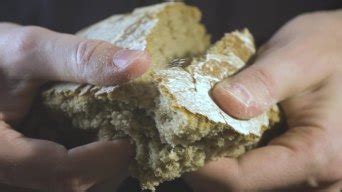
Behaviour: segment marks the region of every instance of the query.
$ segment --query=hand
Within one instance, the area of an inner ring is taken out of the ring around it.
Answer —
[[[342,104],[342,11],[331,11],[302,15],[289,22],[267,43],[262,47],[254,64],[232,77],[216,85],[213,90],[213,98],[224,111],[238,118],[251,118],[265,111],[272,105],[279,101],[285,113],[288,127],[286,133],[272,140],[267,146],[252,150],[236,159],[225,158],[209,163],[199,171],[187,175],[185,179],[196,191],[229,191],[272,190],[293,187],[310,187],[326,188],[332,191],[342,190],[342,120],[341,116]]]
[[[24,27],[7,23],[0,23],[0,146],[0,182],[15,186],[51,191],[76,192],[84,191],[96,184],[110,179],[115,186],[127,175],[127,168],[134,153],[131,145],[125,140],[120,140],[109,142],[96,142],[69,150],[58,144],[48,141],[27,138],[13,129],[9,124],[18,121],[26,115],[36,91],[41,85],[50,80],[61,81],[71,81],[81,83],[87,83],[99,85],[113,85],[127,81],[140,75],[147,70],[150,63],[150,57],[144,52],[121,49],[103,41],[87,40],[71,35],[57,33],[49,30],[37,27]]]

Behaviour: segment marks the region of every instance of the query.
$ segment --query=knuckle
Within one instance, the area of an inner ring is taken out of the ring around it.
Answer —
[[[274,97],[274,80],[271,74],[263,67],[254,67],[253,74],[254,72],[253,76],[254,76],[257,84],[258,82],[263,89],[264,87],[264,89],[270,96]]]
[[[76,48],[76,52],[75,57],[76,62],[80,67],[84,67],[86,65],[90,64],[92,59],[96,57],[96,50],[97,50],[104,46],[106,43],[102,41],[92,40],[82,40],[77,44]]]
[[[89,40],[81,40],[77,45],[76,47],[75,56],[76,63],[81,66],[82,65],[89,63],[91,56],[94,51],[94,49],[93,42]]]
[[[39,27],[33,26],[24,26],[26,27],[21,27],[17,29],[12,33],[15,34],[14,41],[16,42],[12,45],[16,46],[14,47],[14,51],[19,54],[23,54],[25,55],[30,53],[34,50],[36,46],[37,40],[38,35],[42,33],[40,32],[45,29]]]
[[[0,135],[1,139],[8,141],[13,141],[17,140],[17,139],[22,137],[23,135],[20,133],[11,128],[12,127],[3,121],[0,121]]]
[[[108,46],[106,42],[94,40],[81,40],[77,45],[76,47],[74,59],[76,64],[72,67],[75,73],[73,74],[80,74],[79,79],[87,78],[87,81],[95,81],[92,79],[97,79],[98,74],[97,73],[97,72],[101,67],[102,66],[106,64],[110,58],[108,57],[100,57],[98,54],[98,50],[106,48],[106,46]],[[99,63],[99,62],[103,62],[104,63]]]
[[[15,131],[9,127],[0,127],[0,134],[1,138],[6,140],[7,141],[11,141],[16,139],[22,137],[22,133],[21,135],[20,133]]]

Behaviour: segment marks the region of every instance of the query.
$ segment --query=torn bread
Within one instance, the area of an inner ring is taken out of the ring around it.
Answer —
[[[156,76],[158,89],[160,94],[155,115],[156,125],[164,141],[173,145],[192,143],[203,138],[203,137],[216,135],[224,130],[230,129],[235,131],[237,135],[244,135],[256,136],[252,138],[260,137],[263,129],[269,125],[268,115],[264,114],[250,120],[244,121],[233,118],[223,112],[214,102],[210,96],[210,90],[216,83],[233,74],[244,66],[247,61],[255,52],[253,40],[249,32],[245,30],[241,32],[235,32],[228,34],[211,48],[208,51],[203,58],[195,59],[190,66],[183,68],[172,68],[159,71]]]
[[[132,13],[119,15],[114,15],[87,28],[77,33],[76,35],[89,39],[103,40],[124,48],[136,50],[145,50],[150,54],[152,61],[152,65],[149,71],[142,76],[120,87],[116,86],[101,87],[95,86],[88,86],[85,88],[96,90],[96,96],[104,96],[112,100],[117,100],[124,102],[136,103],[145,107],[152,105],[155,92],[150,88],[151,84],[151,76],[157,70],[168,67],[172,59],[202,54],[208,47],[210,42],[210,38],[206,31],[204,26],[200,23],[201,13],[198,9],[180,2],[168,2],[146,7],[139,8],[135,9]],[[82,85],[70,83],[64,83],[52,88],[52,91],[64,93],[70,91],[71,93],[78,89],[83,89]]]
[[[167,40],[161,38],[157,41],[151,41],[141,47],[152,55],[156,54],[151,71],[141,78],[121,87],[101,87],[90,85],[79,85],[67,83],[55,85],[43,93],[44,104],[51,112],[62,114],[67,120],[71,121],[74,127],[86,130],[96,130],[100,140],[110,140],[127,135],[131,138],[136,147],[136,153],[135,160],[131,166],[131,172],[133,176],[139,179],[143,188],[152,190],[162,182],[180,177],[183,173],[199,169],[208,161],[222,156],[237,157],[258,142],[263,132],[274,122],[278,121],[278,115],[276,106],[270,112],[250,120],[238,120],[229,116],[216,106],[210,98],[210,89],[219,81],[233,74],[244,66],[247,60],[254,54],[255,50],[252,36],[247,30],[234,32],[226,35],[212,47],[201,57],[195,57],[189,65],[175,67],[171,60],[174,58],[197,54],[203,51],[208,44],[206,35],[203,28],[198,22],[197,14],[191,14],[199,11],[180,3],[167,3],[141,9],[134,12],[156,13],[157,9],[161,13],[168,7],[175,10],[169,17],[177,15],[177,20],[182,20],[192,26],[186,29],[194,32],[187,32],[184,41],[192,41],[193,46],[183,47],[181,40],[174,44],[174,48],[167,49],[171,52],[178,48],[183,49],[182,53],[165,57],[147,47],[156,47],[155,43],[168,46]],[[102,28],[102,22],[79,33],[86,37],[102,39],[117,44],[112,39],[121,40],[118,42],[127,42],[118,45],[132,48],[135,42],[124,38],[132,39],[131,34],[113,38],[117,35],[122,34],[107,26],[102,30]],[[112,37],[100,34],[101,30],[105,35],[109,30],[113,31]],[[174,28],[171,33],[178,33],[179,28]],[[144,27],[134,26],[140,30]],[[115,25],[109,22],[105,25]],[[123,21],[115,20],[115,23]],[[187,17],[196,17],[191,19]]]

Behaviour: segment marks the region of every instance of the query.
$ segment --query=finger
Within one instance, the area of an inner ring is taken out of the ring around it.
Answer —
[[[218,190],[223,191],[231,190],[236,191],[252,191],[276,189],[298,184],[304,182],[309,179],[316,181],[320,179],[318,175],[321,168],[328,162],[322,151],[325,147],[324,142],[319,143],[324,139],[317,139],[317,142],[313,139],[309,142],[303,137],[308,137],[308,134],[316,135],[315,131],[306,131],[309,133],[286,133],[281,137],[268,146],[252,150],[239,158],[238,159],[224,158],[217,161],[211,162],[199,171],[190,174],[186,176],[187,182],[197,191],[205,191],[214,185]],[[310,129],[305,127],[301,129]],[[295,136],[295,139],[289,139]]]
[[[87,40],[73,35],[63,34],[37,27],[19,27],[14,29],[9,30],[6,35],[2,35],[0,40],[1,50],[6,50],[0,55],[5,59],[2,63],[2,67],[6,74],[14,78],[24,78],[65,81],[69,81],[83,83],[88,83],[98,85],[113,85],[127,81],[143,74],[148,68],[151,61],[149,56],[146,52],[135,50],[129,50],[117,47],[107,42],[95,40]]]
[[[310,46],[310,42],[294,40],[287,42],[280,45],[268,46],[265,51],[261,53],[254,64],[232,77],[225,80],[215,86],[212,93],[213,98],[224,111],[236,117],[244,119],[256,116],[268,109],[271,105],[284,99],[295,95],[314,86],[327,77],[332,71],[331,65],[325,60],[314,56],[320,55],[320,50],[314,46]]]
[[[106,180],[111,179],[113,186],[118,186],[122,180],[128,177],[128,167],[130,163],[134,156],[134,153],[131,145],[128,140],[119,140],[114,141],[106,141],[93,143],[70,150],[69,153],[70,163],[67,167],[70,171],[74,178],[80,178],[76,181],[84,185],[85,189],[87,189],[95,184]]]
[[[68,151],[61,145],[48,141],[25,138],[19,133],[10,128],[8,125],[2,122],[0,127],[0,179],[1,183],[17,186],[35,189],[41,189],[49,191],[83,191],[96,183],[104,180],[107,178],[115,176],[118,182],[127,176],[127,169],[131,159],[133,151],[131,146],[126,140],[121,140],[110,142],[97,142],[72,149]]]

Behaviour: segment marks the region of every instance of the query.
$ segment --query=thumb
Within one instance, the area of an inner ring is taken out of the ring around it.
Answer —
[[[73,35],[57,33],[43,28],[30,26],[24,27],[11,28],[1,39],[0,46],[6,45],[6,49],[0,48],[8,53],[2,55],[6,57],[5,72],[12,77],[20,78],[25,77],[31,79],[69,81],[81,83],[88,83],[98,85],[113,85],[121,83],[137,77],[143,74],[148,68],[151,61],[149,56],[146,52],[135,50],[130,50],[117,47],[107,42],[95,40],[87,40]]]
[[[301,46],[299,47],[295,44],[286,46],[279,47],[273,47],[259,55],[255,63],[234,76],[224,80],[216,85],[212,91],[212,96],[216,103],[227,113],[237,118],[246,119],[254,117],[269,109],[272,105],[285,99],[296,95],[303,91],[311,88],[323,80],[329,75],[331,68],[327,65],[320,63],[319,60],[313,57],[314,54],[307,50],[308,53],[299,52],[298,49],[306,49]]]

